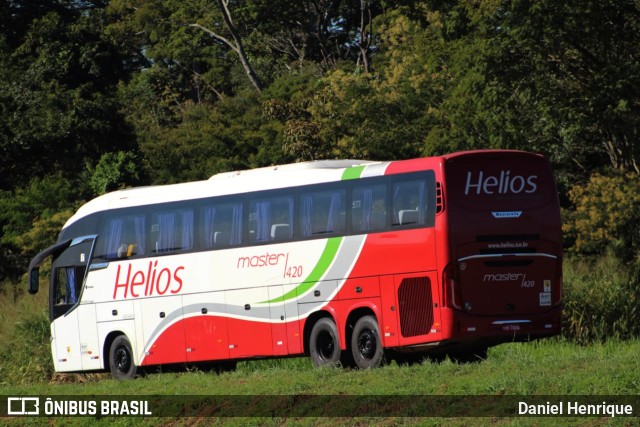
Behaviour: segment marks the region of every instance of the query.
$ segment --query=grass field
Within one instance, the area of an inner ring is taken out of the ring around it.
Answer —
[[[40,395],[44,396],[79,395],[113,396],[186,395],[242,396],[248,404],[262,403],[268,405],[273,395],[343,395],[345,405],[352,405],[353,415],[367,415],[367,400],[363,397],[363,407],[348,398],[352,395],[422,396],[426,395],[461,396],[489,395],[497,398],[514,394],[528,400],[535,395],[555,396],[569,400],[571,395],[603,395],[603,397],[640,394],[640,340],[579,346],[562,340],[550,339],[538,342],[505,344],[491,349],[486,360],[476,363],[459,364],[446,360],[442,362],[425,361],[411,366],[399,366],[393,363],[376,370],[314,369],[305,358],[241,362],[236,371],[222,374],[198,371],[150,374],[132,381],[118,382],[106,376],[58,376],[56,382],[4,387],[0,389],[2,395]],[[390,410],[392,417],[376,418],[280,417],[276,409],[273,418],[206,418],[209,413],[219,414],[217,409],[204,404],[190,410],[191,418],[103,418],[98,422],[119,425],[263,425],[367,425],[371,424],[384,425],[413,424],[428,425],[467,425],[472,424],[495,425],[637,425],[638,418],[583,417],[579,418],[500,417],[497,410],[496,416],[481,418],[437,418],[401,417],[403,409]],[[337,410],[313,405],[327,405],[327,401],[320,399],[304,402],[309,414],[348,414],[352,407]],[[93,425],[97,420],[90,418],[59,419],[60,424]],[[478,414],[473,408],[464,408],[460,413],[464,415]],[[33,418],[34,425],[56,421]],[[405,402],[408,415],[415,414],[415,408]],[[4,420],[18,426],[18,419]],[[328,404],[339,404],[341,399],[333,399]],[[252,409],[247,407],[247,415],[251,415]],[[176,413],[185,408],[174,408]],[[469,404],[476,402],[469,398]]]

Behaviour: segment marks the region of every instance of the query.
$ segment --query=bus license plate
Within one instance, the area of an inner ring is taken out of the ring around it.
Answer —
[[[503,325],[502,328],[503,331],[520,331],[520,325]]]

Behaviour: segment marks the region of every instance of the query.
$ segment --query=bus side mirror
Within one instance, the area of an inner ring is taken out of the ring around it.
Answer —
[[[30,270],[29,279],[29,286],[28,290],[30,294],[35,294],[38,292],[39,288],[39,270],[38,268],[34,268]]]

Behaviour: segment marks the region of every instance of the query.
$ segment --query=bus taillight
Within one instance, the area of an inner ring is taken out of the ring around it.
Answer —
[[[443,271],[443,283],[445,295],[445,305],[452,308],[458,309],[462,309],[462,297],[460,281],[453,264],[449,264]]]

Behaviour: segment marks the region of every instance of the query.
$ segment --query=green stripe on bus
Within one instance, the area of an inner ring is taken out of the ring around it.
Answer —
[[[271,303],[282,302],[294,298],[304,293],[313,287],[322,277],[326,272],[332,263],[344,238],[340,237],[335,237],[333,238],[329,238],[317,264],[307,278],[302,283],[292,290],[281,296],[271,300],[260,302],[263,303]]]
[[[365,167],[364,165],[360,166],[357,166],[345,169],[342,176],[341,180],[347,180],[360,178],[361,175]]]

